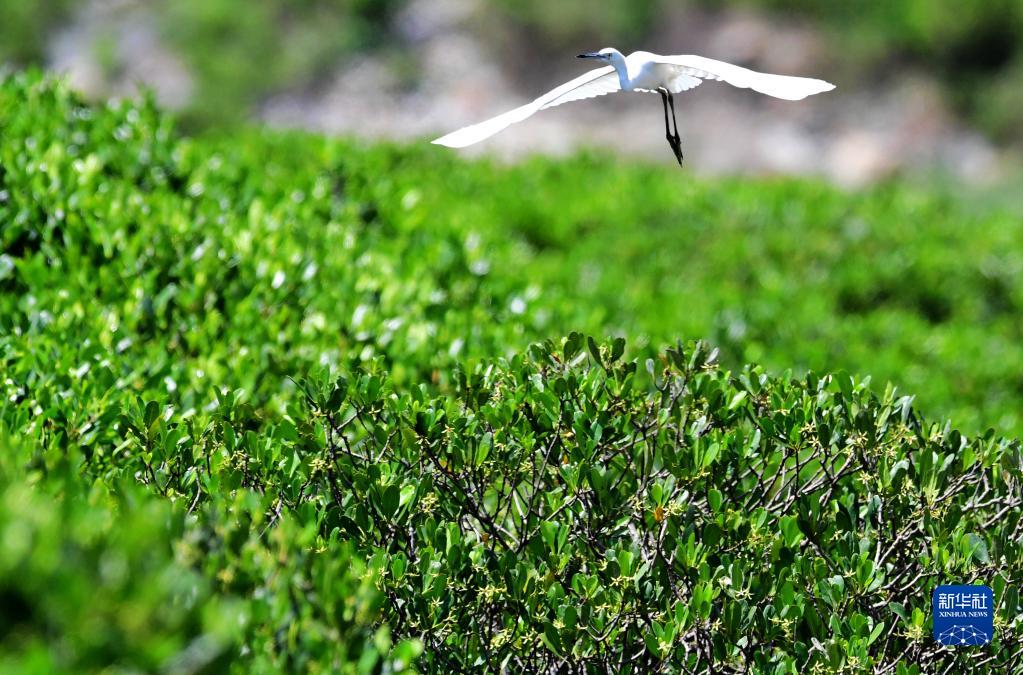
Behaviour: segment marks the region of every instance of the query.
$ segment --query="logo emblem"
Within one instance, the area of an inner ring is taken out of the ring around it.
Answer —
[[[952,647],[984,645],[990,642],[993,636],[994,599],[991,588],[983,585],[947,585],[937,587],[932,596],[933,622],[933,635],[935,640],[941,644]]]

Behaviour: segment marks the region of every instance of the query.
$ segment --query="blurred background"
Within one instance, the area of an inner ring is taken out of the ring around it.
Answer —
[[[521,104],[583,70],[573,55],[605,46],[669,53],[696,53],[766,71],[820,77],[837,83],[837,91],[793,105],[710,83],[684,96],[679,119],[689,168],[705,173],[814,174],[852,188],[897,175],[911,175],[981,187],[1002,185],[1018,176],[1023,135],[1023,0],[892,0],[888,2],[835,0],[603,0],[146,0],[0,0],[0,61],[17,68],[32,64],[67,73],[74,85],[95,98],[136,93],[140,84],[153,89],[160,104],[176,110],[190,132],[246,120],[324,132],[404,139],[439,134]],[[473,150],[512,158],[535,152],[562,154],[581,146],[601,147],[669,163],[674,161],[662,139],[659,101],[628,95],[549,111]]]

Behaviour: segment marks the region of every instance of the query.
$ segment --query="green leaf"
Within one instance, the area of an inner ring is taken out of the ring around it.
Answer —
[[[386,518],[391,518],[396,514],[400,505],[400,501],[401,493],[399,487],[395,485],[388,485],[381,494],[380,505],[382,515]]]
[[[791,548],[795,547],[804,537],[798,525],[798,519],[794,516],[783,516],[779,521],[779,525],[785,545]]]
[[[733,396],[728,406],[728,411],[733,411],[740,406],[746,399],[749,393],[745,391],[740,391]]]
[[[719,512],[723,501],[723,496],[721,492],[715,488],[710,488],[708,491],[708,504],[712,512]]]
[[[564,650],[561,641],[560,636],[554,626],[549,622],[545,622],[543,625],[543,631],[541,635],[541,638],[544,643],[550,650],[556,654],[562,654]]]
[[[615,363],[621,358],[624,353],[625,347],[625,339],[620,337],[613,340],[609,363]]]
[[[870,645],[874,643],[884,630],[885,626],[884,622],[877,622],[874,626],[869,635],[867,640],[867,644]]]
[[[598,365],[603,366],[603,361],[601,356],[599,347],[591,335],[586,338],[589,351],[593,359]]]
[[[339,410],[347,397],[349,385],[348,380],[343,377],[339,377],[336,381],[332,389],[327,402],[327,409],[331,411],[335,411]]]
[[[987,544],[983,538],[973,533],[968,533],[963,540],[966,553],[971,556],[977,563],[986,564],[990,562]]]
[[[577,332],[572,332],[566,340],[563,349],[563,357],[565,362],[571,361],[582,350],[583,336]]]

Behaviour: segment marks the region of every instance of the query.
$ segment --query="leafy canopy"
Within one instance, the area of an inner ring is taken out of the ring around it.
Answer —
[[[258,132],[183,140],[151,102],[124,101],[93,109],[55,80],[22,73],[0,83],[0,586],[0,658],[9,669],[80,670],[101,668],[266,671],[539,670],[567,665],[590,671],[671,669],[805,672],[890,666],[903,673],[1020,666],[1020,445],[990,433],[968,436],[923,419],[906,396],[847,376],[806,373],[820,359],[918,382],[926,408],[979,411],[966,420],[1006,419],[1012,428],[1019,394],[1005,376],[1021,348],[1011,338],[1016,222],[996,212],[965,225],[955,206],[895,187],[850,197],[811,182],[678,182],[677,174],[580,158],[509,168],[459,162],[435,151]],[[998,599],[996,643],[986,651],[938,651],[928,637],[929,591],[937,581],[990,582]],[[738,364],[750,354],[799,367],[794,374]],[[657,349],[684,333],[713,335],[721,352],[697,343]],[[575,330],[634,339],[590,340]]]

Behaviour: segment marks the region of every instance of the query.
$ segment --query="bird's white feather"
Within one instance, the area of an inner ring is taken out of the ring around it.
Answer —
[[[678,93],[690,90],[696,87],[702,83],[702,79],[687,73],[679,73],[674,79],[669,88],[672,93]]]
[[[671,56],[649,55],[658,62],[672,67],[682,74],[702,79],[721,80],[735,87],[752,89],[760,93],[787,100],[800,100],[812,95],[832,90],[835,86],[828,82],[817,79],[762,73],[724,62],[696,55],[675,55]]]
[[[462,128],[437,139],[433,143],[455,148],[462,148],[486,139],[513,124],[524,120],[541,110],[569,102],[598,96],[622,90],[622,81],[628,91],[654,92],[665,88],[672,93],[679,93],[696,87],[704,80],[719,80],[740,88],[749,88],[764,94],[787,100],[800,100],[808,96],[834,89],[834,85],[823,80],[763,73],[709,58],[693,55],[674,55],[664,56],[646,52],[635,52],[626,58],[614,49],[604,49],[601,54],[608,53],[613,64],[590,71],[558,87],[527,104],[482,122]]]
[[[573,101],[599,96],[620,90],[620,80],[613,66],[606,66],[589,72],[564,84],[545,94],[530,103],[479,123],[459,129],[433,141],[433,143],[455,148],[462,148],[488,138],[510,125],[524,120],[539,111]]]

